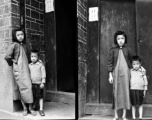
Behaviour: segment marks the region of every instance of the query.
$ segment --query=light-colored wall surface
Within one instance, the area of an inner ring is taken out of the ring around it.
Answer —
[[[13,102],[12,85],[12,74],[11,70],[12,68],[8,66],[7,62],[4,60],[4,56],[8,47],[11,42],[11,38],[12,24],[11,19],[12,21],[11,8],[12,5],[10,0],[0,0],[0,108],[1,110],[5,110],[11,112],[13,112]]]

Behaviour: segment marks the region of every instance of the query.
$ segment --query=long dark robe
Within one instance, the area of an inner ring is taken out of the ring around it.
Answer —
[[[130,76],[129,69],[124,56],[121,48],[119,51],[119,53],[117,63],[115,68],[113,72],[114,80],[113,87],[114,99],[113,108],[116,109],[122,109],[120,108],[126,109],[130,109],[130,104],[129,89],[129,82]]]
[[[22,45],[20,45],[20,52],[19,57],[17,63],[18,64],[14,64],[13,62],[13,69],[15,80],[19,89],[20,96],[23,101],[23,102],[28,103],[33,103],[33,99],[32,88],[31,80],[29,71],[28,62],[26,54]]]
[[[11,45],[7,51],[6,56],[5,54],[5,59],[8,63],[9,65],[13,65],[13,79],[14,77],[13,84],[14,87],[13,92],[13,100],[23,99],[22,100],[23,102],[28,103],[33,103],[33,101],[32,87],[30,75],[28,64],[27,56],[25,52],[25,45],[22,45],[19,43],[14,42],[14,43],[11,44]],[[22,47],[24,46],[24,48]]]

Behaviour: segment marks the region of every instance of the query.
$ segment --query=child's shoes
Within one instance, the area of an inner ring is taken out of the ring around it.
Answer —
[[[26,116],[28,113],[27,109],[24,109],[23,113],[21,114],[24,116]]]
[[[34,116],[36,116],[37,115],[35,111],[32,109],[28,111],[30,112],[29,113]]]
[[[43,110],[39,110],[39,114],[42,116],[45,116],[45,114]]]
[[[121,119],[123,120],[129,120],[125,117],[123,118]]]
[[[118,118],[114,117],[113,120],[118,120]]]

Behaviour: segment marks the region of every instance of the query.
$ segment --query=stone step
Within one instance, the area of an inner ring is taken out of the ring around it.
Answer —
[[[114,116],[114,112],[112,108],[112,104],[107,104],[99,103],[97,104],[87,103],[85,108],[86,114],[87,115],[91,114],[94,115],[109,116]],[[143,107],[143,116],[148,117],[152,117],[152,105],[150,104],[144,104]],[[129,110],[127,110],[127,116],[131,116],[131,109]],[[121,117],[122,114],[122,110],[119,110],[118,113]],[[137,114],[138,116],[138,111]]]
[[[64,119],[62,118],[69,119],[74,119],[75,117],[75,105],[71,104],[67,104],[62,102],[46,102],[45,100],[44,104],[44,108],[45,116],[43,116],[43,117],[39,115],[39,111],[35,111],[37,112],[37,115],[35,116],[31,116],[33,115],[29,114],[26,116],[22,116],[23,109],[20,110],[19,108],[17,111],[16,111],[12,113],[13,112],[9,112],[0,110],[0,119],[11,119],[18,120],[16,119],[23,120],[31,120],[46,119]],[[19,103],[14,103],[17,104]],[[18,107],[20,108],[20,106]]]
[[[114,116],[108,116],[94,115],[86,115],[78,119],[81,120],[85,120],[83,119],[88,120],[113,120]],[[143,117],[142,120],[152,120],[152,117]],[[128,120],[135,120],[131,118],[133,117],[127,117]],[[123,120],[121,115],[119,118],[119,120]],[[139,120],[138,116],[136,119],[137,120]]]
[[[61,102],[69,104],[75,104],[75,93],[66,92],[56,91],[46,91],[46,95],[45,100],[56,102]]]

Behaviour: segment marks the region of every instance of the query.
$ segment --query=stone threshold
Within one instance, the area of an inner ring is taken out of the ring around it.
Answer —
[[[85,114],[88,115],[94,115],[109,116],[114,116],[114,112],[112,108],[112,104],[107,104],[99,103],[97,104],[87,103],[85,107]],[[152,120],[152,104],[144,104],[143,107],[143,117],[150,117]],[[131,110],[132,109],[128,110],[127,111],[127,116],[131,116],[132,115]],[[118,113],[121,117],[122,114],[122,110],[119,110]],[[138,116],[138,113],[137,114]]]

